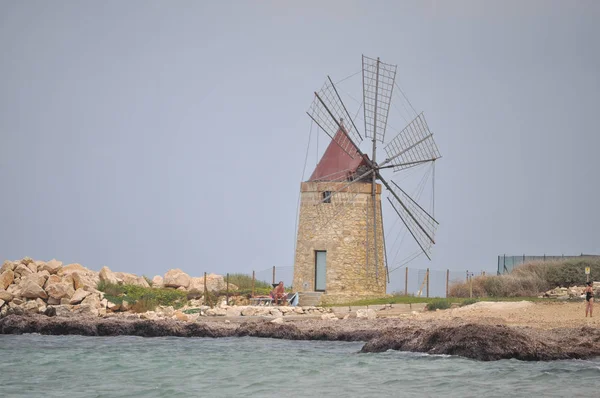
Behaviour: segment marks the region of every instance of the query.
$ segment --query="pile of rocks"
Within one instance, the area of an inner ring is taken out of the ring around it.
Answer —
[[[27,314],[44,313],[62,316],[73,314],[99,316],[118,311],[127,311],[131,308],[127,302],[119,304],[109,302],[97,288],[100,281],[118,284],[130,284],[147,288],[154,287],[166,287],[191,292],[204,292],[204,277],[191,277],[179,269],[171,269],[163,277],[158,275],[153,278],[152,287],[144,277],[129,273],[111,271],[106,265],[99,272],[91,270],[77,263],[65,265],[57,260],[37,261],[27,257],[17,261],[5,261],[0,268],[0,318],[12,314]],[[211,274],[206,277],[206,286],[209,291],[219,291],[225,289],[226,281],[222,275]],[[235,285],[229,283],[229,289],[233,291],[238,289]]]
[[[67,312],[89,315],[100,315],[102,308],[105,312],[109,303],[96,288],[99,278],[99,274],[78,264],[71,264],[63,266],[62,262],[55,260],[46,262],[33,260],[29,257],[15,262],[7,261],[0,268],[0,318],[10,314],[37,313],[44,313],[52,306],[52,313],[63,314]]]
[[[191,277],[180,269],[170,269],[164,276],[157,275],[152,278],[152,287],[168,287],[190,292],[202,293],[204,290],[205,277]],[[206,284],[207,290],[213,292],[222,291],[227,288],[227,284],[223,275],[213,274],[208,274],[206,277]],[[238,287],[230,283],[229,286],[229,290],[233,291],[238,290]]]
[[[169,318],[184,321],[195,321],[202,317],[251,317],[280,318],[288,316],[297,315],[328,316],[333,315],[331,308],[314,307],[268,306],[230,306],[223,303],[216,307],[211,307],[195,303],[193,299],[191,304],[177,310],[170,306],[166,307],[159,307],[154,311],[138,314],[112,314],[106,316],[124,316],[128,318],[153,319]]]
[[[17,261],[5,261],[0,270],[0,318],[10,315],[41,314],[66,317],[73,316],[118,317],[150,319],[168,318],[186,321],[194,321],[201,317],[221,316],[236,317],[240,316],[245,317],[257,316],[278,318],[291,315],[321,315],[333,320],[331,309],[316,307],[292,307],[248,306],[228,305],[224,302],[212,309],[204,304],[202,299],[189,300],[181,309],[177,310],[172,307],[159,307],[154,311],[138,314],[130,313],[131,305],[125,301],[118,303],[110,302],[97,287],[100,281],[117,284],[129,284],[149,288],[163,287],[181,290],[190,293],[197,292],[199,298],[204,291],[204,277],[191,277],[180,269],[171,269],[163,276],[154,276],[151,285],[144,277],[122,272],[114,272],[105,266],[98,272],[86,268],[79,264],[63,265],[59,260],[37,261],[30,258],[24,258]],[[211,274],[206,276],[206,289],[213,292],[223,291],[227,285],[223,275]],[[230,283],[229,290],[234,291],[238,288]]]
[[[542,298],[554,298],[560,300],[572,300],[585,299],[585,292],[586,286],[574,286],[570,287],[557,287],[550,290],[537,297]],[[600,282],[593,282],[593,287],[596,297],[599,297],[600,293]]]

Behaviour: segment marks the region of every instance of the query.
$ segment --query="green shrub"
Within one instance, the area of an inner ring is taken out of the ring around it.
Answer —
[[[124,300],[132,305],[132,311],[137,312],[145,312],[150,310],[154,310],[157,306],[172,306],[175,308],[179,308],[185,304],[187,300],[187,293],[186,292],[168,288],[149,288],[133,285],[114,284],[102,281],[97,284],[97,289],[105,293],[105,298],[110,301],[116,304],[121,304]]]
[[[451,304],[448,300],[444,299],[437,299],[427,304],[426,308],[430,311],[433,311],[437,309],[446,309],[450,308]]]
[[[558,261],[539,261],[522,264],[514,269],[511,273],[497,276],[480,276],[472,278],[472,294],[476,297],[534,297],[556,286],[567,287],[577,285],[581,286],[586,282],[585,268],[590,266],[591,270],[590,280],[594,280],[594,276],[600,280],[600,258],[582,257]],[[461,282],[450,285],[449,297],[468,297],[470,293],[470,287],[468,282]]]
[[[229,283],[233,284],[237,286],[239,290],[247,290],[245,289],[252,290],[252,276],[244,274],[239,273],[229,274]],[[263,288],[271,290],[272,288],[271,284],[263,281],[255,280],[254,285],[255,289]]]
[[[473,304],[479,301],[479,300],[472,298],[464,300],[463,300],[460,305],[461,307],[464,306]]]

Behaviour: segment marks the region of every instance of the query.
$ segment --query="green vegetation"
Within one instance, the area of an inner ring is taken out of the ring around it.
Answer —
[[[179,290],[167,288],[149,288],[133,285],[108,283],[104,281],[100,281],[97,286],[97,289],[105,293],[105,298],[111,302],[116,304],[120,304],[124,301],[128,302],[131,306],[131,310],[135,312],[144,312],[153,310],[158,306],[172,306],[175,308],[179,308],[185,304],[187,300],[187,293]]]
[[[462,301],[460,305],[461,307],[464,306],[474,304],[480,300],[474,298],[470,298]]]
[[[586,282],[585,268],[590,266],[591,270],[590,280],[600,279],[600,259],[596,258],[583,257],[579,258],[544,262],[539,261],[527,263],[515,268],[511,273],[497,276],[481,276],[472,278],[472,293],[474,297],[490,297],[495,298],[508,297],[537,296],[542,293],[557,286],[566,287],[577,285],[582,286]],[[449,297],[468,297],[470,289],[469,283],[463,282],[450,285]]]
[[[427,310],[432,311],[439,309],[441,310],[450,308],[451,304],[449,300],[445,299],[435,299],[427,304],[426,307]]]
[[[183,311],[184,314],[198,314],[202,311],[198,308],[192,308]]]
[[[249,290],[251,293],[252,287],[252,276],[247,275],[239,273],[229,274],[229,283],[236,285],[240,291],[245,290]],[[255,280],[254,283],[255,291],[262,288],[267,289],[270,291],[272,288],[271,284],[263,281]]]

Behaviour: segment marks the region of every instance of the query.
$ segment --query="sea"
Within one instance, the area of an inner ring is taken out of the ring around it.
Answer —
[[[264,338],[185,338],[171,337],[149,338],[126,336],[114,337],[46,336],[34,335],[0,335],[0,397],[242,397],[449,397],[600,397],[600,359],[541,362],[526,362],[514,360],[483,362],[458,357],[391,351],[380,353],[360,353],[362,342],[292,341]]]

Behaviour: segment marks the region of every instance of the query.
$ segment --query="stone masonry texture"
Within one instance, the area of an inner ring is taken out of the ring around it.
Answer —
[[[377,183],[375,200],[377,205],[377,226],[376,235],[377,245],[374,246],[373,223],[372,187],[371,183],[358,182],[346,187],[348,183],[332,182],[303,182],[301,186],[301,197],[294,270],[293,286],[295,291],[304,292],[315,292],[315,251],[326,251],[326,275],[325,290],[320,303],[338,303],[386,295],[386,274],[382,231],[381,206],[381,186]],[[338,192],[331,197],[331,203],[321,203],[325,191]],[[375,264],[375,246],[377,247],[377,268]]]

